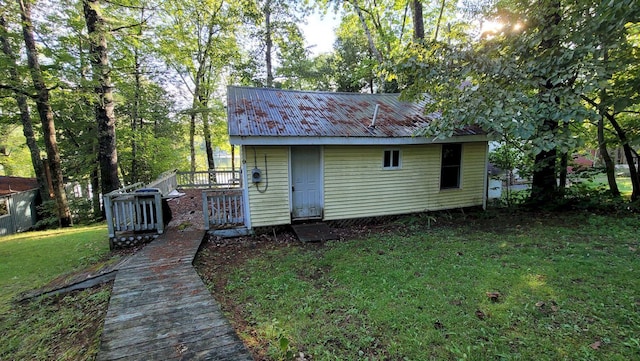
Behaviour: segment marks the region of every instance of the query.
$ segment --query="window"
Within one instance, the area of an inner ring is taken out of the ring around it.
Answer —
[[[386,150],[384,151],[383,162],[383,169],[399,169],[400,167],[400,150]]]
[[[8,199],[9,198],[0,198],[0,216],[8,215],[9,214]]]
[[[440,188],[445,189],[460,188],[461,150],[461,144],[442,144],[442,158],[441,169]]]

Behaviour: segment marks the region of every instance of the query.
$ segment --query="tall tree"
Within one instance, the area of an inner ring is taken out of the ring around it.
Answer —
[[[411,84],[405,93],[420,96],[427,92],[433,100],[427,104],[430,111],[442,111],[442,116],[426,133],[442,136],[452,135],[452,129],[465,125],[478,124],[490,132],[506,135],[530,146],[536,159],[533,178],[531,201],[539,203],[551,202],[556,199],[559,170],[556,163],[558,158],[570,153],[582,141],[574,132],[589,120],[597,117],[582,99],[585,94],[591,94],[603,84],[608,84],[600,58],[594,56],[594,50],[602,48],[597,36],[584,37],[584,34],[596,34],[617,29],[623,31],[634,16],[614,9],[636,9],[626,0],[612,6],[592,0],[571,1],[545,0],[532,7],[529,1],[502,1],[494,11],[494,19],[503,22],[502,29],[470,43],[433,41],[423,46],[415,46],[405,53],[405,57],[398,69],[400,74],[423,80]]]
[[[413,28],[413,38],[416,40],[423,40],[425,37],[424,28],[423,9],[422,0],[410,0],[412,10]],[[437,30],[435,36],[437,39]]]
[[[83,10],[88,32],[90,47],[90,56],[93,73],[93,81],[95,85],[95,91],[98,99],[95,103],[95,113],[98,132],[98,162],[100,166],[101,192],[105,194],[119,188],[120,184],[118,176],[118,160],[117,153],[113,94],[107,44],[108,27],[102,15],[99,0],[83,0]]]
[[[640,199],[640,172],[634,160],[638,158],[633,146],[633,131],[638,128],[640,101],[640,74],[638,66],[640,59],[640,10],[633,0],[623,0],[612,4],[600,4],[591,11],[589,21],[584,22],[588,33],[595,34],[592,38],[594,43],[590,68],[597,70],[591,80],[590,85],[582,96],[586,103],[598,113],[598,143],[606,168],[611,192],[615,195],[618,191],[613,163],[608,154],[604,132],[607,128],[606,123],[610,124],[619,144],[623,149],[625,159],[629,168],[632,187],[631,199],[635,201]],[[631,120],[626,128],[623,120]]]
[[[531,200],[535,202],[547,203],[556,199],[558,190],[556,168],[557,146],[543,147],[535,156],[535,165],[532,179]],[[552,0],[541,3],[537,10],[539,12],[538,19],[540,24],[539,29],[540,33],[539,42],[535,50],[543,55],[555,53],[560,46],[562,38],[559,29],[562,18],[562,8],[559,0]],[[560,99],[553,89],[563,85],[564,81],[559,81],[552,73],[558,65],[551,60],[546,68],[541,69],[535,76],[541,78],[538,93],[540,107],[547,109],[557,109],[560,104]],[[539,133],[555,137],[558,131],[560,120],[556,112],[545,112],[546,117],[537,125]]]
[[[22,23],[22,29],[27,59],[34,87],[37,94],[35,98],[36,106],[41,120],[46,152],[48,157],[47,162],[50,172],[54,195],[56,202],[56,209],[60,226],[65,227],[71,225],[71,216],[64,187],[64,183],[61,164],[60,155],[58,148],[54,118],[50,103],[49,89],[47,87],[40,67],[31,16],[31,7],[28,1],[24,0],[16,0],[19,6]]]
[[[306,63],[308,54],[304,46],[304,41],[299,25],[304,20],[304,15],[308,13],[309,7],[306,2],[287,0],[254,0],[244,3],[243,13],[247,23],[244,27],[244,36],[250,39],[246,43],[251,44],[247,56],[257,58],[253,65],[253,71],[258,72],[251,77],[260,85],[268,87],[281,87],[294,75],[291,70],[298,67],[292,65],[292,63]],[[281,67],[285,68],[283,72],[279,71]],[[277,78],[286,78],[281,81]]]
[[[41,196],[45,200],[50,200],[50,192],[42,160],[40,154],[40,148],[37,143],[30,112],[27,95],[19,89],[14,89],[14,95],[19,111],[24,136],[30,152],[31,160],[38,184]],[[7,66],[9,74],[9,79],[15,87],[21,85],[22,81],[17,68],[17,58],[15,54],[9,37],[7,22],[4,14],[0,14],[0,43],[2,43],[3,52],[7,59]]]
[[[229,60],[237,57],[237,47],[235,35],[240,16],[239,4],[222,0],[209,0],[204,2],[182,2],[164,3],[165,8],[162,15],[166,21],[160,28],[161,38],[159,42],[158,52],[177,74],[182,82],[181,86],[189,89],[191,107],[184,112],[190,117],[189,135],[191,147],[191,170],[196,171],[196,135],[197,121],[201,120],[207,158],[207,167],[214,170],[211,124],[211,104],[227,67],[229,67]]]

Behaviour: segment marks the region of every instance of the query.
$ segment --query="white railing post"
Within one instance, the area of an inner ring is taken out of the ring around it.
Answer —
[[[161,193],[157,192],[154,194],[155,208],[157,217],[157,221],[156,228],[158,233],[161,234],[164,232],[164,219],[162,207],[162,202]]]
[[[103,198],[104,207],[105,211],[105,215],[107,222],[108,232],[108,236],[111,238],[115,237],[115,233],[113,216],[112,205],[111,199],[109,195],[105,195]]]
[[[205,226],[205,230],[209,230],[211,227],[210,225],[208,199],[208,193],[209,192],[205,191],[201,193],[203,194],[202,195],[203,213]]]

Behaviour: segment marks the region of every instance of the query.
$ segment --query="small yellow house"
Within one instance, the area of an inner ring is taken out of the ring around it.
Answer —
[[[429,126],[430,120],[420,104],[399,101],[399,94],[375,94],[316,92],[244,87],[228,87],[228,122],[230,142],[241,147],[245,212],[245,227],[250,228],[288,224],[304,220],[336,220],[405,214],[473,206],[485,206],[486,198],[488,141],[484,132],[474,126],[458,130],[453,137],[444,140],[415,136],[417,131]]]

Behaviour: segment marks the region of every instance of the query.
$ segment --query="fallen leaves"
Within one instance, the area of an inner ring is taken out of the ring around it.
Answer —
[[[500,300],[501,294],[498,292],[486,292],[486,296],[493,302],[499,302]]]
[[[554,300],[550,300],[548,301],[537,301],[535,305],[537,309],[541,312],[545,314],[554,313],[558,311],[559,307],[556,301]]]
[[[600,341],[595,341],[594,343],[590,344],[590,347],[594,350],[599,350],[602,345],[602,342]]]
[[[475,312],[476,317],[481,320],[483,320],[487,317],[485,313],[482,310],[478,309]]]

